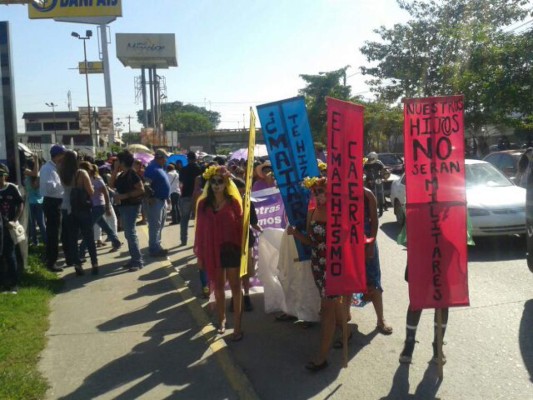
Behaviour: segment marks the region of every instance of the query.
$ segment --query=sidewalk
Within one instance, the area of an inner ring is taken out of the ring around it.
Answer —
[[[65,281],[65,288],[51,303],[50,327],[47,333],[48,344],[41,356],[40,369],[51,385],[47,395],[49,399],[222,399],[253,398],[254,394],[245,376],[232,361],[224,341],[217,339],[207,317],[168,260],[155,260],[145,255],[146,268],[133,273],[120,269],[127,259],[127,244],[119,252],[109,253],[110,245],[99,249],[100,276],[91,276],[89,266],[84,277],[76,277],[72,268],[66,268],[62,275]],[[170,260],[184,262],[194,259],[190,246],[177,248],[175,238],[179,236],[179,226],[167,226],[164,231],[165,247],[171,249]],[[146,226],[138,226],[138,232],[141,248],[146,254],[148,230]]]

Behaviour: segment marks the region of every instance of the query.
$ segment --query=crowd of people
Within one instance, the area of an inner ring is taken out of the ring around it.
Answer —
[[[0,208],[4,230],[21,217],[25,202],[29,205],[29,243],[34,246],[42,242],[45,248],[45,264],[50,271],[59,272],[64,269],[57,263],[61,241],[66,266],[73,266],[76,275],[85,275],[84,263],[88,252],[93,276],[99,273],[97,246],[103,246],[102,231],[106,234],[113,253],[122,247],[117,231],[123,231],[130,259],[122,267],[131,272],[139,271],[145,265],[137,234],[137,225],[147,223],[149,235],[147,256],[155,258],[166,257],[169,250],[162,246],[162,236],[169,211],[171,215],[171,224],[180,225],[180,246],[189,245],[189,222],[196,219],[193,247],[203,293],[206,298],[213,294],[217,321],[217,333],[224,334],[227,328],[225,289],[227,282],[231,290],[230,310],[233,314],[233,329],[231,340],[236,342],[243,339],[242,312],[254,310],[249,295],[250,279],[254,274],[254,262],[249,254],[247,274],[241,277],[241,244],[243,229],[243,199],[245,188],[246,160],[232,160],[228,163],[222,158],[215,158],[211,163],[200,163],[194,151],[187,153],[187,165],[168,163],[169,154],[161,148],[155,151],[153,160],[146,166],[126,149],[106,160],[94,160],[55,144],[50,151],[50,160],[41,166],[36,156],[25,171],[26,202],[22,197],[16,186],[7,182],[8,172],[6,165],[0,165]],[[351,319],[350,308],[351,296],[326,296],[327,166],[320,161],[321,177],[307,177],[303,182],[312,194],[305,232],[288,225],[287,233],[312,249],[311,270],[321,301],[320,312],[321,338],[316,356],[305,368],[316,373],[328,366],[327,356],[331,347],[342,347],[342,326]],[[378,203],[371,189],[364,188],[365,251],[367,287],[365,300],[373,303],[377,318],[376,329],[385,336],[394,331],[385,321],[378,247],[376,239],[378,231]],[[6,275],[0,282],[6,292],[17,293],[20,273],[15,256],[15,244],[10,234],[3,232],[1,254],[9,267]],[[254,167],[254,191],[276,186],[271,165],[267,160],[256,160]],[[408,310],[406,346],[400,358],[400,362],[410,362],[415,342],[416,327],[420,318],[420,311]],[[256,236],[262,232],[252,203],[250,221],[250,247],[254,245]],[[353,329],[345,340],[349,341],[353,335]]]

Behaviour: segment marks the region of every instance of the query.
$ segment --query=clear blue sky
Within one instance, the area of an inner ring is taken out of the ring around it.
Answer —
[[[222,114],[221,128],[238,128],[248,124],[250,106],[295,96],[304,85],[299,75],[334,70],[350,64],[348,83],[354,94],[371,95],[358,68],[366,62],[358,50],[365,41],[379,38],[372,30],[382,25],[389,26],[407,20],[407,14],[398,7],[395,0],[196,0],[123,0],[123,16],[110,24],[111,34],[110,56],[114,114],[123,121],[129,115],[134,116],[132,130],[140,129],[135,112],[143,107],[135,102],[134,78],[140,72],[123,66],[116,57],[115,33],[175,33],[179,67],[159,72],[166,77],[168,98],[206,107]],[[60,110],[67,110],[67,92],[71,90],[73,107],[86,106],[85,78],[74,69],[83,58],[82,42],[72,37],[70,32],[92,29],[96,36],[88,42],[88,60],[95,61],[99,58],[95,26],[42,20],[29,20],[26,5],[0,5],[0,21],[10,21],[19,132],[23,130],[22,112],[49,110],[44,102],[55,102]],[[103,75],[90,75],[91,106],[105,106]]]

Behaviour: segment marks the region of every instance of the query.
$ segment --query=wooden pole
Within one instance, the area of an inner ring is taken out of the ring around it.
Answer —
[[[442,309],[436,309],[437,325],[437,341],[438,365],[438,375],[440,380],[444,379],[443,378],[443,352],[442,348],[443,344],[443,340],[442,317]]]
[[[343,350],[344,368],[348,368],[348,315],[346,315],[346,311],[347,307],[344,303],[346,296],[341,296],[340,299],[340,305],[342,309],[341,316],[342,314],[342,322],[343,344]]]

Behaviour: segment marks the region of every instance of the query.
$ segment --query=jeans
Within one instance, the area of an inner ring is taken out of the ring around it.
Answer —
[[[68,214],[66,210],[63,210],[63,214],[64,222],[63,226],[65,230],[63,238],[65,243],[65,253],[67,264],[80,265],[82,264],[78,248],[78,237],[81,230],[82,241],[86,241],[92,265],[98,265],[97,254],[94,238],[92,219],[91,213],[87,212],[82,214],[74,213]]]
[[[37,226],[38,224],[41,237],[41,241],[46,244],[46,230],[44,217],[43,208],[42,204],[37,203],[35,204],[29,204],[30,209],[29,218],[29,235],[30,243],[34,245],[38,245],[37,232]]]
[[[188,235],[188,227],[192,209],[192,197],[184,197],[182,196],[179,201],[179,205],[181,217],[180,228],[180,232],[181,244],[186,244]]]
[[[125,205],[120,207],[120,216],[125,237],[128,244],[128,248],[131,259],[130,264],[129,262],[130,267],[143,267],[143,262],[141,252],[140,252],[138,239],[136,231],[136,220],[140,210],[140,205]]]
[[[15,245],[7,228],[3,228],[3,251],[0,257],[0,286],[4,286],[8,288],[16,287],[19,282],[19,272],[15,250]],[[4,268],[6,269],[5,274],[4,273]]]
[[[59,232],[61,221],[61,212],[60,208],[62,200],[60,199],[45,197],[43,203],[43,212],[45,217],[46,223],[46,267],[53,267],[57,261],[58,257],[59,236]]]
[[[180,194],[178,193],[171,193],[170,197],[171,203],[171,210],[172,224],[176,224],[180,223],[181,220],[180,215],[179,204]]]
[[[105,206],[101,205],[102,206],[93,206],[91,212],[91,229],[93,228],[94,224],[98,224],[111,240],[114,247],[120,246],[120,241],[117,235],[108,224],[103,217],[105,213]],[[87,245],[86,241],[83,239],[80,246],[79,250],[80,258],[84,258]],[[95,238],[93,229],[93,242]]]
[[[162,232],[166,218],[166,211],[165,200],[154,198],[148,199],[146,211],[148,219],[149,239],[149,254],[155,254],[162,250],[161,243]]]

